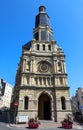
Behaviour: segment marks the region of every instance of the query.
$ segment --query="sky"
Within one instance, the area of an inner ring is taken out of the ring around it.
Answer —
[[[21,54],[22,54],[22,46],[33,38],[33,29],[35,26],[35,17],[39,12],[38,10],[39,6],[43,5],[46,7],[46,11],[50,17],[50,25],[53,30],[54,39],[56,40],[58,45],[62,48],[66,56],[66,66],[68,77],[68,86],[70,86],[70,96],[74,95],[77,88],[79,87],[83,87],[83,0],[0,0],[0,78],[4,79],[7,82],[14,86],[16,73]]]

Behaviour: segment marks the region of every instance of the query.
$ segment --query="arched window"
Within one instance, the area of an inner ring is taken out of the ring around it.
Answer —
[[[62,109],[66,109],[66,102],[65,97],[61,97],[61,103]]]
[[[37,50],[39,50],[39,45],[37,43]]]
[[[35,84],[38,85],[37,78],[35,78]]]
[[[51,50],[51,45],[48,45],[48,50]]]
[[[24,98],[24,109],[28,109],[28,101],[29,99],[26,95]]]
[[[40,76],[39,79],[40,85],[42,85],[42,80]]]
[[[43,45],[43,50],[45,50],[45,45]]]

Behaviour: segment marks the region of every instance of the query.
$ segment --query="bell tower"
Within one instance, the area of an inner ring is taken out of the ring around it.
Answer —
[[[18,102],[17,115],[17,117],[21,115],[28,115],[28,117],[35,117],[35,115],[38,115],[39,119],[46,120],[50,120],[59,121],[63,119],[67,113],[71,113],[71,107],[69,89],[67,76],[65,59],[65,55],[61,47],[59,47],[53,37],[53,31],[50,27],[50,19],[47,13],[46,14],[46,10],[45,6],[40,6],[38,15],[35,18],[35,27],[33,31],[33,39],[22,46],[22,53],[18,67],[16,76],[16,80],[14,90],[12,103],[14,102]]]
[[[53,39],[52,36],[53,32],[51,28],[50,27],[50,19],[47,13],[46,12],[46,8],[44,6],[40,6],[39,9],[39,13],[36,17],[35,22],[35,28],[33,34],[34,32],[34,37],[36,40],[43,41],[51,41]]]

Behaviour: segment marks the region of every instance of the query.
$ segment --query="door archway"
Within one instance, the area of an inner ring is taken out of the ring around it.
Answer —
[[[51,100],[50,96],[46,95],[48,94],[42,93],[39,98],[38,107],[38,115],[39,119],[44,120],[51,120]]]

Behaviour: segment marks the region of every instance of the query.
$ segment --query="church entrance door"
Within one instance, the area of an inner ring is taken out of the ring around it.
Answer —
[[[39,98],[38,107],[38,115],[39,119],[46,120],[51,120],[51,98],[46,94],[41,94]]]

